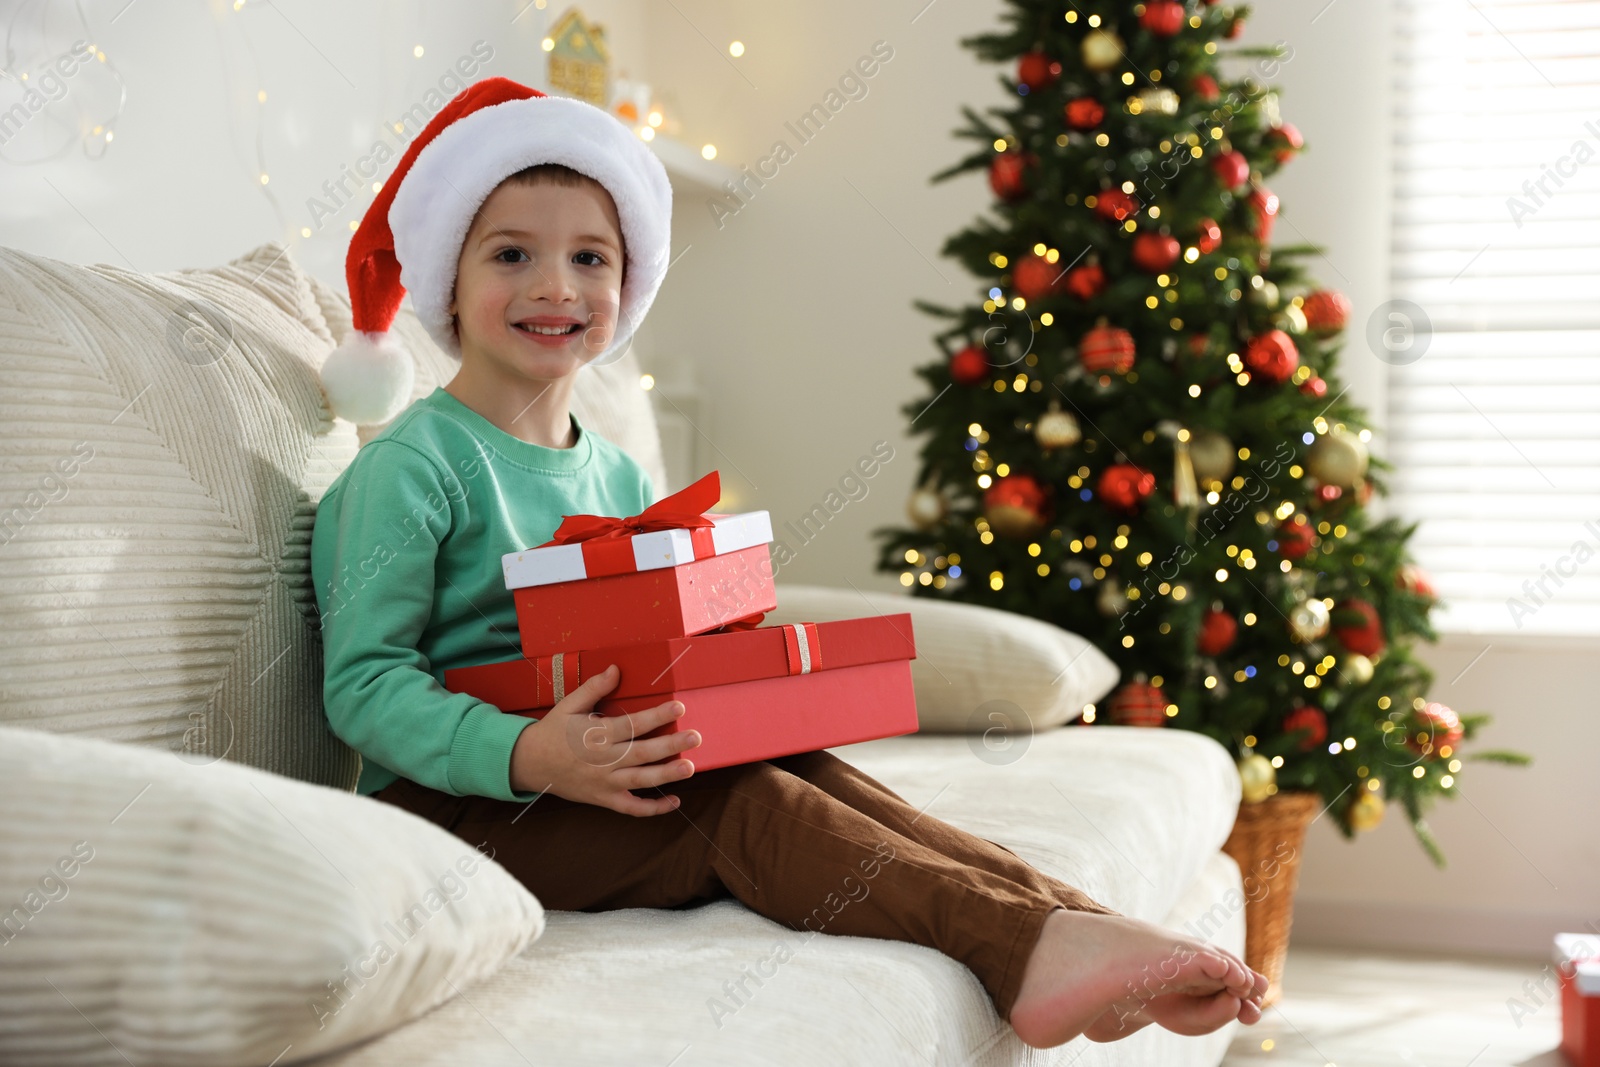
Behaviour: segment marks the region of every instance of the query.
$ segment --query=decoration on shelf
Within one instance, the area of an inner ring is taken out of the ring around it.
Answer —
[[[1242,799],[1247,803],[1257,803],[1265,800],[1277,792],[1276,777],[1276,770],[1267,758],[1257,753],[1251,753],[1240,759],[1237,764],[1242,786]]]
[[[1039,416],[1035,423],[1034,430],[1035,439],[1040,446],[1047,451],[1076,445],[1082,438],[1081,428],[1075,415],[1061,409],[1059,401],[1052,399],[1046,412]]]
[[[983,499],[985,516],[991,529],[998,535],[1004,537],[1024,537],[1035,533],[1046,522],[1046,494],[1037,479],[1025,472],[998,478],[985,492]]]
[[[651,86],[645,82],[627,78],[624,73],[614,80],[609,105],[611,113],[620,121],[636,129],[649,124],[653,98]]]
[[[1113,725],[1148,727],[1162,727],[1167,723],[1169,702],[1161,687],[1150,684],[1144,675],[1140,674],[1117,690],[1112,696],[1108,710],[1108,718]]]
[[[1309,448],[1306,458],[1306,471],[1324,485],[1335,485],[1347,490],[1355,488],[1365,476],[1369,462],[1368,450],[1357,434],[1351,432],[1338,423],[1319,435]]]
[[[610,97],[610,54],[603,26],[587,19],[575,5],[567,9],[557,20],[548,36],[553,45],[547,52],[547,72],[548,84],[553,92],[577,98],[603,108],[607,107]]]

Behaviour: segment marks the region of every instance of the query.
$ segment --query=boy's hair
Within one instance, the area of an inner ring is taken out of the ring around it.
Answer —
[[[572,188],[591,186],[609,195],[604,185],[590,176],[563,164],[555,163],[543,163],[527,167],[510,175],[501,181],[494,189],[509,183],[530,186],[549,184]],[[459,314],[452,316],[453,327],[459,341]],[[626,258],[624,253],[623,277],[626,277]],[[480,204],[479,213],[483,210]]]

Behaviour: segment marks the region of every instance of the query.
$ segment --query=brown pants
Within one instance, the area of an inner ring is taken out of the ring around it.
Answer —
[[[908,941],[937,949],[968,966],[989,993],[1000,1019],[1008,1019],[1027,962],[1048,913],[1058,907],[1118,916],[1079,890],[1033,868],[1004,846],[975,836],[915,809],[887,787],[831,753],[822,750],[695,773],[688,779],[636,792],[656,796],[672,793],[682,797],[678,810],[642,818],[544,793],[529,804],[446,794],[402,778],[372,795],[437,824],[492,856],[551,910],[599,911],[633,907],[678,908],[733,895],[755,912],[795,929]]]

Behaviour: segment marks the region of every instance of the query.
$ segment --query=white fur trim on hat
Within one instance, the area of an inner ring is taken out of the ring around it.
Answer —
[[[395,195],[388,217],[403,286],[410,294],[417,317],[440,347],[459,358],[461,354],[449,311],[462,247],[477,211],[502,180],[526,167],[546,163],[561,163],[598,181],[610,193],[617,210],[625,248],[624,278],[616,327],[609,345],[591,364],[606,364],[621,356],[652,303],[667,271],[670,242],[671,186],[661,161],[627,126],[599,107],[571,97],[537,96],[484,107],[451,123],[420,151]]]
[[[392,332],[376,333],[354,330],[325,360],[320,373],[321,383],[333,414],[360,425],[374,425],[388,422],[409,404],[415,381],[413,360]]]

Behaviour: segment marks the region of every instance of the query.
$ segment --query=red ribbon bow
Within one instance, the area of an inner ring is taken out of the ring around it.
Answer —
[[[712,528],[715,522],[703,514],[717,504],[721,497],[719,472],[715,469],[692,484],[655,502],[635,516],[619,517],[583,514],[564,516],[552,539],[537,547],[614,538],[628,538],[640,533],[677,528]]]

